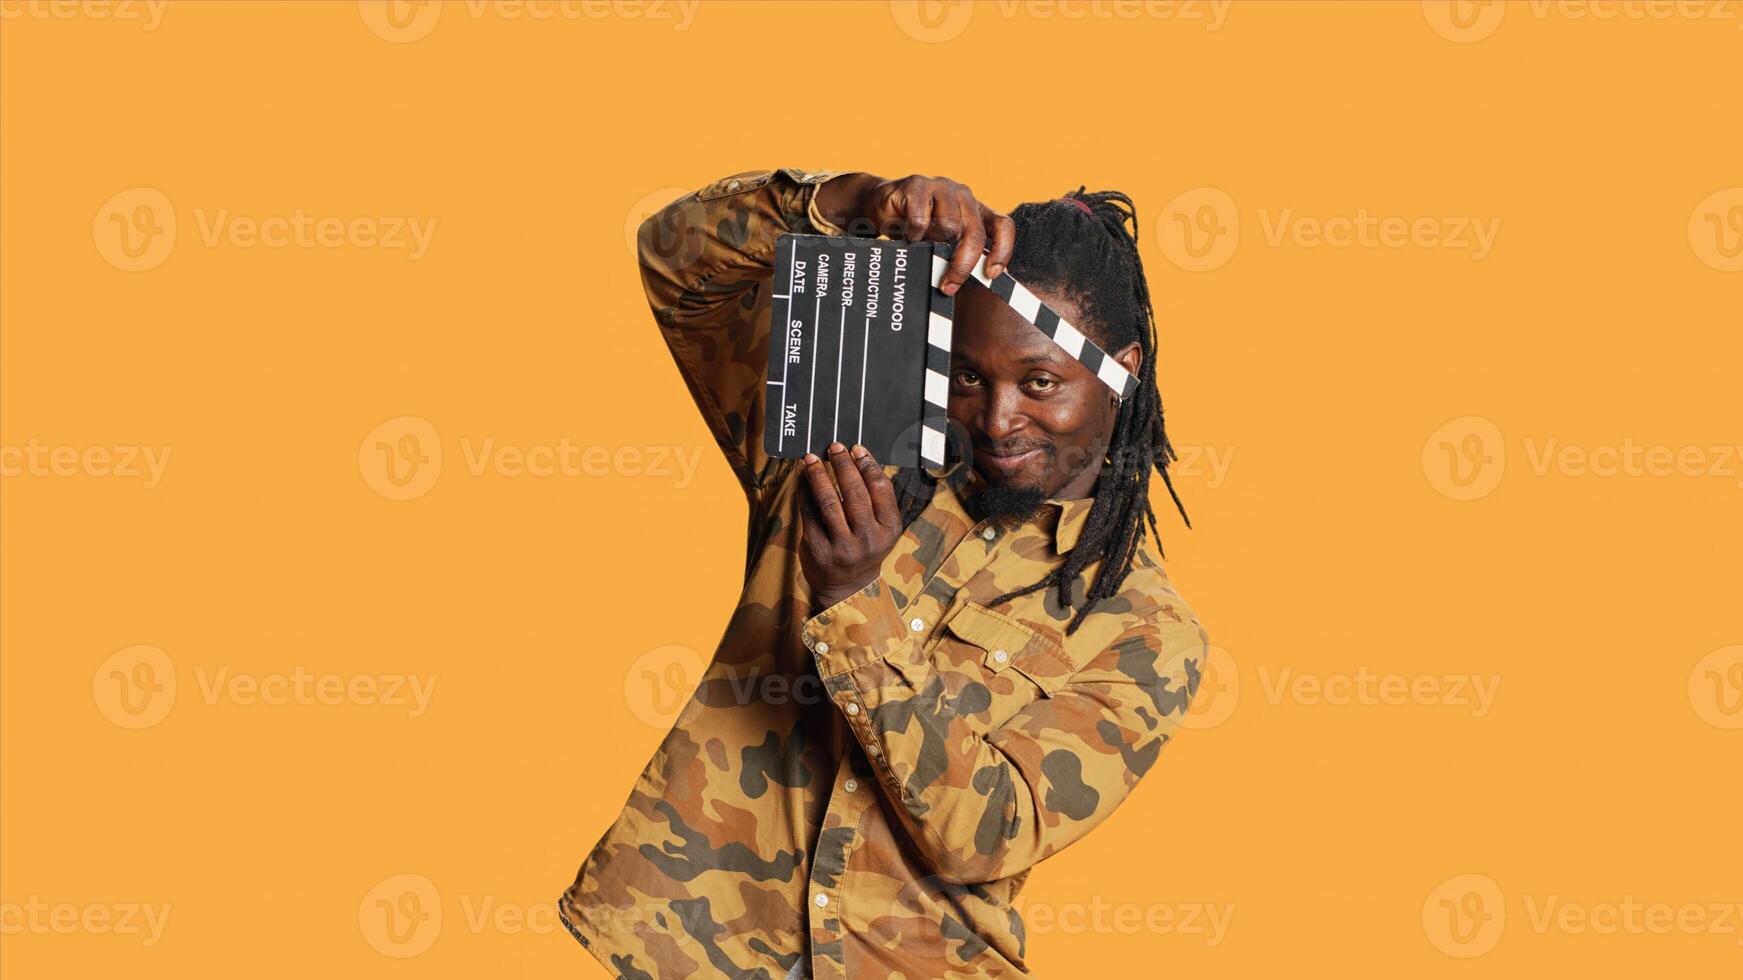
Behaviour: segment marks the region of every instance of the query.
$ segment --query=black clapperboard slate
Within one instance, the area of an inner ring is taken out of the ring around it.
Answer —
[[[826,459],[829,443],[862,444],[884,465],[919,467],[926,371],[932,246],[927,243],[831,236],[783,234],[777,241],[773,277],[769,362],[766,381],[765,448],[772,457],[799,458],[809,451]]]

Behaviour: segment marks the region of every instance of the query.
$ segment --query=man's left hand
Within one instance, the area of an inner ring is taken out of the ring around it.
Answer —
[[[808,452],[803,460],[805,487],[799,492],[802,523],[801,568],[811,589],[813,614],[863,589],[879,575],[883,561],[902,534],[901,514],[893,484],[868,449],[856,445],[851,452],[839,442],[830,445],[827,462]]]

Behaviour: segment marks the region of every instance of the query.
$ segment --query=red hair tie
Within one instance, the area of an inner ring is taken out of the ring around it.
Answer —
[[[1084,214],[1093,216],[1090,206],[1086,202],[1074,197],[1062,197],[1060,200],[1066,201],[1081,210]]]

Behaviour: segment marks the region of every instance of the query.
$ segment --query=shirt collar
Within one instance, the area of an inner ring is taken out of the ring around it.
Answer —
[[[1042,532],[1051,534],[1056,554],[1064,555],[1076,546],[1095,500],[1094,496],[1085,498],[1071,499],[1050,497],[1045,500],[1033,521]],[[967,469],[967,475],[958,494],[965,504],[977,493],[987,485],[985,478],[967,462],[959,463]]]

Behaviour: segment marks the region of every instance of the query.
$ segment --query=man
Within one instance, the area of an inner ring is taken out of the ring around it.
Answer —
[[[1081,193],[999,214],[953,180],[780,170],[727,177],[668,206],[640,228],[643,279],[656,320],[690,392],[745,490],[751,508],[745,589],[712,664],[558,906],[567,928],[618,978],[983,978],[1027,975],[1023,923],[1010,905],[1033,867],[1104,821],[1155,762],[1196,692],[1207,639],[1145,544],[1149,475],[1172,458],[1155,384],[1154,321],[1125,196]],[[787,231],[956,242],[941,291],[957,296],[948,413],[969,451],[941,473],[882,466],[860,447],[832,446],[828,460],[771,458],[761,445],[774,241]],[[1125,399],[969,275],[984,249],[987,276],[1009,271],[1141,381]]]

